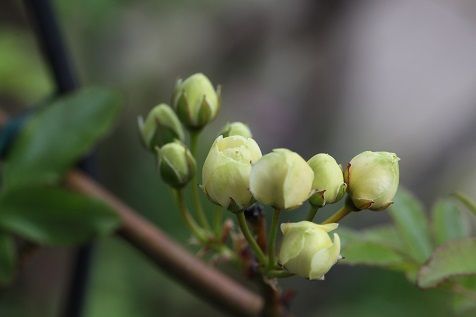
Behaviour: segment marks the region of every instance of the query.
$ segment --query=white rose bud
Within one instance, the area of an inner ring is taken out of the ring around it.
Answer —
[[[224,138],[220,135],[214,142],[204,163],[202,173],[202,188],[210,200],[226,208],[235,212],[242,210],[250,206],[253,202],[253,198],[249,188],[249,180],[251,169],[251,165],[260,159],[262,155],[259,146],[253,139],[240,136],[231,136]]]
[[[260,202],[282,210],[295,208],[299,206],[310,197],[312,190],[312,185],[314,174],[312,170],[305,160],[296,153],[286,149],[276,149],[264,156],[252,167],[250,179],[250,189],[256,199]]]
[[[314,173],[313,189],[317,192],[308,200],[314,207],[322,207],[326,204],[331,204],[340,200],[344,195],[346,188],[343,173],[341,168],[334,158],[328,154],[320,153],[312,157],[308,162]]]
[[[219,110],[221,101],[219,88],[216,90],[212,85],[209,79],[205,75],[198,73],[189,77],[183,81],[179,80],[176,85],[172,99],[173,105],[177,112],[178,116],[185,126],[192,130],[199,130],[215,118]]]
[[[345,173],[345,180],[348,185],[348,191],[353,204],[359,209],[381,210],[390,206],[398,188],[399,182],[399,167],[398,163],[399,159],[395,153],[366,151],[354,157],[347,166]]]
[[[295,223],[282,223],[281,230],[283,234],[283,238],[279,256],[279,262],[290,272],[309,279],[324,279],[324,276],[337,261],[342,258],[340,255],[340,238],[335,232],[333,242],[327,233],[337,228],[338,224],[334,223],[320,225],[307,221],[302,221]]]

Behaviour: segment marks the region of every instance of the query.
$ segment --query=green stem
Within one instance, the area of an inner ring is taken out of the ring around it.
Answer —
[[[198,187],[197,175],[195,174],[192,180],[192,193],[194,205],[200,224],[205,228],[209,230],[211,228],[203,209],[201,204],[199,192]],[[199,134],[200,132],[191,131],[190,134],[190,145],[191,153],[197,161],[197,149]]]
[[[254,252],[258,260],[261,265],[265,266],[267,262],[266,256],[265,255],[259,246],[251,233],[246,221],[245,214],[244,216],[244,211],[241,211],[237,213],[238,222],[241,230],[243,234],[249,245]]]
[[[290,272],[283,270],[270,270],[272,271],[268,271],[267,276],[271,278],[284,278],[294,276],[294,274]]]
[[[214,223],[215,233],[217,237],[217,239],[220,239],[221,238],[223,223],[223,218],[224,210],[220,207],[216,207],[214,211]]]
[[[186,206],[185,203],[182,190],[175,190],[176,194],[177,202],[181,215],[183,218],[186,224],[192,233],[200,242],[205,243],[207,242],[207,238],[205,233],[195,221],[191,215],[188,211]]]
[[[470,211],[476,215],[476,203],[470,198],[462,193],[456,192],[457,193],[453,193],[453,196],[460,200]]]
[[[315,207],[311,205],[310,206],[307,216],[306,217],[307,222],[308,221],[313,222],[316,215],[319,209],[320,208]]]
[[[346,203],[344,206],[335,213],[321,223],[324,224],[335,223],[339,222],[339,221],[350,213],[352,212],[352,208],[350,208]]]
[[[271,270],[276,265],[275,254],[277,231],[279,223],[280,210],[279,209],[275,209],[273,214],[270,232],[268,250],[268,260],[269,258],[268,266],[268,270]]]

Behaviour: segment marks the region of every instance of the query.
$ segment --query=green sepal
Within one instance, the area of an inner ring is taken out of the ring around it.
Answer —
[[[17,262],[17,253],[14,239],[12,235],[0,230],[0,287],[7,285],[12,281],[16,270]]]
[[[188,102],[185,92],[181,92],[179,98],[178,96],[176,111],[179,118],[183,124],[189,128],[194,127],[195,127],[195,123],[193,121]]]
[[[315,192],[309,200],[309,203],[313,206],[317,208],[321,208],[325,206],[326,205],[326,201],[324,197],[324,194],[326,190],[322,190],[322,191]]]
[[[213,119],[213,112],[205,96],[204,95],[201,105],[199,109],[197,127],[203,127]]]
[[[181,92],[180,86],[182,85],[183,80],[181,79],[177,79],[174,90],[173,91],[171,98],[171,104],[173,107],[176,103],[178,96],[179,92]]]
[[[195,173],[196,169],[196,163],[193,157],[190,152],[182,143],[177,141],[169,144],[164,146],[163,149],[156,148],[158,160],[158,168],[161,176],[164,181],[171,186],[177,189],[183,188],[193,177]],[[183,171],[177,170],[177,164],[170,160],[171,159],[164,154],[164,150],[166,146],[170,145],[174,146],[174,143],[180,145],[184,152],[183,153],[185,160],[186,167]]]
[[[338,194],[336,198],[336,201],[338,201],[342,199],[345,194],[347,189],[347,185],[346,183],[342,183],[342,184],[339,189]]]
[[[215,116],[217,116],[221,109],[222,101],[221,91],[222,89],[221,85],[218,85],[216,89],[217,101],[217,106]]]

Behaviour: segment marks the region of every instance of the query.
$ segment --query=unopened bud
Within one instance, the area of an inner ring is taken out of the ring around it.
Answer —
[[[179,80],[176,85],[172,99],[173,105],[182,123],[192,130],[199,130],[215,118],[219,110],[221,101],[220,94],[220,89],[215,90],[208,78],[200,72],[189,77],[183,81]]]
[[[143,143],[146,148],[155,152],[155,148],[174,141],[176,140],[183,141],[184,139],[184,133],[183,128],[178,118],[175,113],[171,108],[171,107],[165,104],[160,104],[151,110],[144,121],[142,117],[138,117],[138,124]]]
[[[196,169],[195,159],[187,148],[181,142],[173,142],[165,145],[161,148],[157,149],[159,158],[159,171],[162,178],[168,185],[178,189],[184,187],[194,176]]]
[[[223,128],[219,134],[225,137],[237,135],[242,136],[248,138],[252,138],[252,134],[248,126],[241,122],[234,122],[232,123],[227,123],[224,128]]]
[[[333,242],[327,233],[337,228],[338,224],[334,223],[320,225],[307,221],[303,221],[295,223],[283,223],[281,226],[283,237],[281,248],[279,254],[279,262],[290,272],[309,279],[324,279],[324,276],[337,261],[342,258],[340,254],[340,238],[335,232]]]
[[[398,188],[399,180],[399,167],[398,163],[399,159],[395,153],[366,151],[354,157],[348,165],[345,171],[345,180],[348,185],[348,191],[353,204],[359,209],[381,210],[390,206]]]
[[[310,197],[312,189],[312,185],[314,174],[312,170],[305,160],[298,154],[287,149],[276,149],[261,158],[252,168],[250,179],[250,189],[256,199],[263,204],[269,205],[282,210],[295,208],[299,206]]]
[[[314,173],[313,189],[316,193],[308,200],[314,207],[322,207],[326,204],[331,204],[340,200],[343,196],[346,189],[346,185],[344,182],[344,176],[341,168],[334,158],[327,154],[321,153],[312,157],[308,162]]]
[[[258,145],[253,139],[240,136],[232,136],[224,138],[220,135],[214,142],[204,163],[202,173],[202,188],[210,200],[230,210],[235,212],[243,210],[248,207],[253,203],[253,197],[249,188],[249,180],[251,169],[251,165],[260,159],[262,154]]]

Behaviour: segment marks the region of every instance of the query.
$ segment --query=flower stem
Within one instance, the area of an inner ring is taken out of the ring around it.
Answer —
[[[186,224],[192,233],[200,242],[205,243],[207,242],[207,238],[205,233],[195,221],[187,209],[184,199],[182,190],[175,190],[177,202],[181,214]]]
[[[269,270],[273,269],[276,264],[275,253],[277,230],[279,223],[280,210],[279,209],[275,209],[273,214],[271,226],[269,239],[268,256],[269,260],[268,265],[268,270]]]
[[[294,276],[294,274],[290,272],[283,270],[271,270],[267,272],[267,276],[273,278],[284,278]]]
[[[210,225],[203,210],[198,189],[198,183],[196,173],[192,180],[192,193],[194,204],[195,210],[197,214],[200,224],[206,229],[210,230]],[[199,134],[201,132],[192,131],[190,134],[190,147],[191,153],[197,161],[197,149]]]
[[[223,218],[224,210],[220,207],[216,207],[214,211],[214,225],[215,233],[217,237],[217,239],[220,239],[221,238],[223,222]]]
[[[320,208],[315,207],[311,205],[310,206],[307,216],[306,215],[306,220],[312,222],[313,222],[316,215],[319,209]]]
[[[257,243],[250,231],[245,218],[244,211],[241,211],[237,213],[238,222],[241,230],[250,247],[254,252],[258,260],[261,265],[265,266],[267,262],[266,256],[265,255]]]
[[[323,224],[336,223],[338,222],[354,210],[346,204],[344,206],[328,218],[321,223]]]

